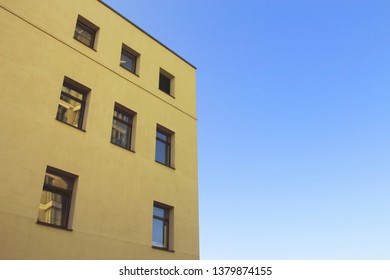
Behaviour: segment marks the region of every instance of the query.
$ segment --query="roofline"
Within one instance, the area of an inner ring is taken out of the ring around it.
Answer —
[[[98,0],[98,2],[99,2],[109,9],[122,18],[139,30],[146,35],[156,42],[169,51],[175,55],[186,63],[192,67],[196,70],[197,69],[196,66],[195,66],[189,62],[172,50],[158,40],[148,33],[132,22],[127,18],[111,7],[102,0]]]

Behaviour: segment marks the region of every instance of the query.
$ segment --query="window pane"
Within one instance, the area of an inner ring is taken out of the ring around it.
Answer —
[[[49,173],[46,173],[45,178],[45,184],[53,186],[67,190],[72,190],[73,180],[69,178],[63,177]]]
[[[135,63],[136,59],[135,56],[132,55],[128,53],[123,50],[122,51],[121,56],[121,60],[120,65],[132,72],[134,73],[135,71]]]
[[[92,47],[93,43],[94,37],[95,32],[82,24],[78,22],[75,29],[74,38],[88,46]]]
[[[129,148],[129,142],[130,130],[129,126],[121,122],[114,119],[113,120],[112,133],[111,138],[111,142],[126,148]]]
[[[57,120],[59,120],[67,123],[73,126],[78,127],[79,127],[79,123],[82,109],[82,103],[70,98],[67,96],[63,94],[61,94],[58,108],[57,113]]]
[[[65,195],[43,190],[42,193],[39,208],[38,220],[43,222],[60,226],[65,226],[66,220],[65,222],[67,204],[67,200]]]
[[[153,224],[152,241],[152,245],[155,246],[164,248],[168,248],[168,223],[158,219],[153,219]]]
[[[167,77],[161,73],[160,72],[159,83],[159,89],[163,91],[168,94],[170,94],[170,78]]]
[[[39,207],[38,216],[38,221],[41,222],[58,226],[65,228],[68,226],[69,212],[72,195],[73,186],[75,178],[70,175],[69,176],[59,171],[54,170],[48,167],[46,171]]]
[[[169,136],[164,133],[160,132],[162,131],[157,130],[157,134],[156,132],[157,138],[158,138],[166,142],[168,142]]]
[[[167,148],[166,143],[165,143],[161,141],[157,140],[156,143],[156,161],[157,161],[164,164],[169,164],[168,161]]]
[[[166,213],[165,209],[158,207],[155,206],[153,210],[153,215],[157,217],[164,218],[165,218],[165,211]]]
[[[80,100],[80,101],[83,100],[84,95],[82,93],[78,92],[75,90],[71,88],[64,85],[63,84],[62,91],[62,92],[66,93]]]
[[[153,220],[153,227],[152,244],[153,246],[164,247],[164,223],[162,220],[154,219]]]
[[[116,110],[114,112],[114,117],[118,118],[118,119],[122,120],[122,121],[130,124],[132,121],[132,120],[131,116],[120,111]]]

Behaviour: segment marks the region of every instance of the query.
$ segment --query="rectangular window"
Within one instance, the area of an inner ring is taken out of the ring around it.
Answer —
[[[134,74],[138,75],[138,67],[139,53],[133,50],[129,47],[123,44],[122,43],[121,57],[120,62],[120,66],[121,66]]]
[[[135,114],[134,112],[116,103],[114,109],[111,138],[111,143],[118,145],[126,149],[133,150],[132,143],[132,137],[133,121]]]
[[[122,49],[121,56],[121,60],[120,65],[126,69],[133,73],[135,73],[136,61],[136,57],[133,55]]]
[[[80,16],[78,16],[78,17],[74,33],[74,39],[75,39],[87,46],[91,48],[95,47],[97,31],[100,29],[95,25],[84,18]]]
[[[51,167],[47,167],[39,206],[38,223],[45,224],[67,229],[69,226],[69,218],[72,198],[75,182],[77,176]]]
[[[173,87],[174,80],[174,76],[173,76],[166,71],[162,69],[160,69],[159,78],[159,89],[169,95],[174,96]]]
[[[170,239],[172,234],[170,229],[171,215],[172,207],[168,206],[155,202],[153,209],[153,218],[152,241],[152,246],[155,247],[168,250],[172,248],[172,244],[170,244]]]
[[[83,123],[85,111],[87,95],[89,89],[75,82],[68,78],[65,78],[63,84],[58,107],[57,112],[56,119],[60,121],[68,124],[80,129],[83,129]]]
[[[169,131],[166,129],[159,126],[157,126],[156,135],[156,141],[155,160],[158,162],[171,167],[172,165],[172,138],[173,132]]]

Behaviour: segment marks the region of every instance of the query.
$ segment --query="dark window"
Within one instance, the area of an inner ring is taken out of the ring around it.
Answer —
[[[159,82],[159,89],[168,94],[171,94],[171,79],[162,73],[160,71]]]
[[[120,65],[131,72],[135,74],[136,72],[136,68],[137,56],[134,54],[130,53],[130,52],[125,50],[122,48]]]
[[[122,147],[131,150],[131,141],[133,122],[133,117],[135,113],[124,107],[118,104],[115,104],[112,128],[111,138],[111,142]]]
[[[84,44],[91,48],[93,48],[94,47],[96,32],[97,31],[89,27],[85,24],[81,22],[78,19],[76,26],[74,34],[74,38]]]
[[[88,89],[82,89],[66,81],[65,79],[62,89],[59,102],[56,119],[60,121],[81,129],[82,129],[85,109],[86,104],[86,100]]]
[[[68,228],[70,208],[75,180],[77,176],[49,167],[48,167],[46,171],[39,207],[38,219],[38,223],[46,224],[64,228]]]
[[[159,162],[168,166],[171,166],[171,133],[159,128],[157,128],[156,135],[156,150],[155,159],[158,163]]]
[[[169,249],[170,243],[169,245],[170,224],[170,215],[171,207],[161,206],[160,204],[154,203],[153,212],[152,246],[165,249]]]

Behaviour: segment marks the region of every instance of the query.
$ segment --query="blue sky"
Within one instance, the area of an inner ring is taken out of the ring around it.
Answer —
[[[266,0],[214,1],[105,0],[106,3],[197,67],[197,90],[201,259],[390,259],[390,16],[390,1],[368,0]]]

